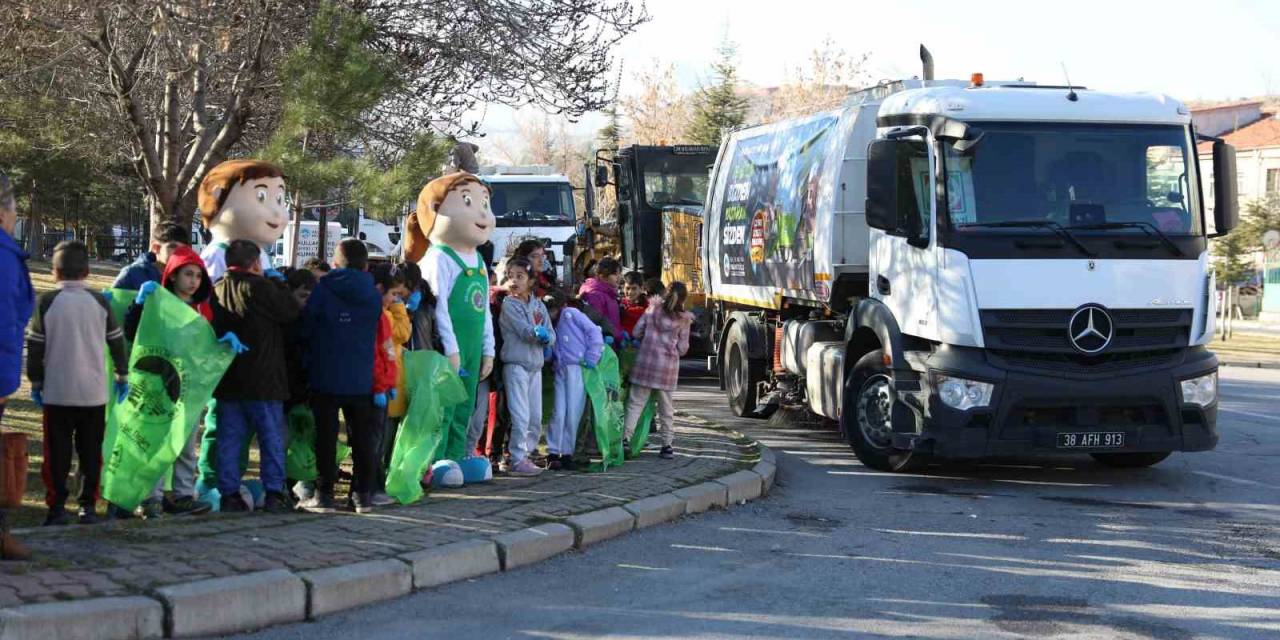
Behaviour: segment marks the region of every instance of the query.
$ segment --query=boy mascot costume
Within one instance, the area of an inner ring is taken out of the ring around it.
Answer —
[[[283,173],[279,167],[263,161],[248,159],[235,159],[222,162],[209,171],[202,181],[198,193],[198,207],[202,222],[212,235],[212,242],[201,254],[211,284],[219,281],[226,272],[225,251],[231,240],[251,240],[263,249],[261,257],[264,274],[283,281],[283,276],[272,269],[267,251],[282,235],[289,216],[286,204],[286,189]],[[199,464],[199,492],[216,486],[216,465],[212,456],[216,446],[216,430],[211,403],[202,440]],[[247,465],[247,442],[242,465]]]
[[[493,330],[489,304],[487,267],[477,248],[489,240],[495,221],[490,205],[490,190],[476,175],[458,171],[431,181],[420,191],[416,211],[406,220],[405,261],[419,263],[424,277],[437,299],[434,315],[439,336],[446,356],[463,381],[469,398],[446,412],[443,438],[434,458],[443,462],[456,462],[461,468],[466,482],[481,482],[491,477],[488,460],[466,450],[468,425],[474,408],[478,383],[491,374],[495,355]]]

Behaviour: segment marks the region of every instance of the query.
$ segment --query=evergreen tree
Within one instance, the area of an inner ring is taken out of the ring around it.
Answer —
[[[1212,252],[1214,256],[1214,266],[1217,282],[1220,286],[1231,286],[1241,284],[1245,281],[1249,264],[1246,259],[1250,251],[1247,233],[1242,229],[1237,228],[1230,233],[1212,241]]]
[[[748,108],[748,100],[737,93],[738,83],[736,60],[736,45],[726,38],[718,48],[719,59],[713,64],[714,83],[699,89],[693,100],[693,117],[687,131],[687,137],[690,142],[718,146],[724,133],[740,126],[745,122]]]

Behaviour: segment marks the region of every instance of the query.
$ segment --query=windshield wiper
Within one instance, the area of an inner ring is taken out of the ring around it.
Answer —
[[[1087,256],[1094,257],[1095,253],[1082,243],[1063,226],[1050,220],[1025,220],[1021,221],[1007,221],[958,224],[956,228],[1046,228],[1052,230],[1061,237],[1069,242]]]
[[[1156,238],[1175,255],[1180,256],[1185,255],[1184,251],[1163,232],[1153,224],[1145,221],[1129,221],[1127,222],[1112,222],[1083,225],[1075,225],[1068,228],[1075,230],[1100,230],[1130,228],[1137,228],[1143,230],[1146,235]]]

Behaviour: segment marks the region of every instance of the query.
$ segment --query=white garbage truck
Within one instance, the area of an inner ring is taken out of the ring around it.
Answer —
[[[1087,452],[1103,464],[1128,467],[1154,465],[1172,452],[1210,450],[1217,444],[1217,358],[1206,348],[1214,334],[1214,282],[1206,240],[1229,231],[1237,220],[1235,149],[1218,139],[1196,136],[1187,107],[1164,95],[1111,93],[1019,82],[933,80],[929,60],[924,78],[885,83],[853,94],[841,109],[735,131],[721,145],[710,184],[704,226],[704,266],[716,354],[711,360],[735,414],[763,417],[780,406],[804,407],[837,423],[862,464],[878,470],[907,471],[930,459]],[[1212,176],[1201,176],[1196,141],[1212,141]],[[1206,217],[1206,197],[1216,205]]]

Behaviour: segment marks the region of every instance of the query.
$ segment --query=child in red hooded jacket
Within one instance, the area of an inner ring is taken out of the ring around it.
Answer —
[[[154,281],[146,282],[140,287],[138,296],[125,313],[124,327],[126,338],[131,342],[135,340],[145,301],[157,286],[163,286],[176,296],[189,304],[207,321],[212,321],[211,301],[212,285],[202,260],[193,249],[184,245],[174,249],[165,263],[161,281],[158,285]],[[172,472],[172,496],[166,499],[164,495],[165,475],[161,476],[148,499],[142,504],[142,514],[148,519],[158,517],[162,514],[204,513],[210,509],[209,505],[196,499],[195,487],[198,456],[196,446],[198,429],[194,431],[176,460]]]
[[[383,465],[385,458],[382,454],[389,434],[388,423],[388,403],[396,398],[399,373],[398,355],[400,351],[394,338],[391,307],[409,296],[404,271],[387,265],[380,265],[372,270],[375,285],[382,295],[383,312],[379,320],[374,345],[373,395],[375,432],[373,446],[378,453],[378,465],[372,502],[374,506],[388,506],[396,502],[385,493],[386,469]]]

